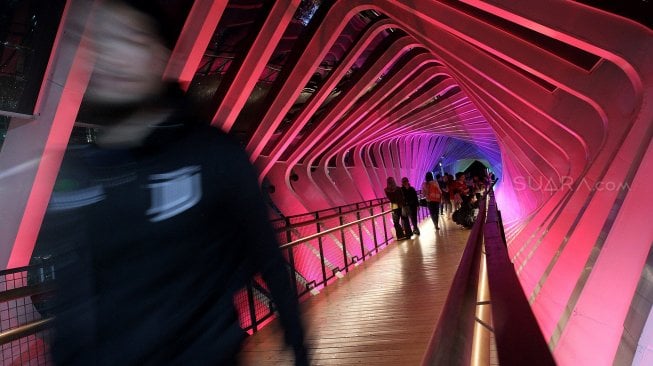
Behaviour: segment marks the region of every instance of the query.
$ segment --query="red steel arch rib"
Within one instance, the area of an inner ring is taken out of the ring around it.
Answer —
[[[653,301],[637,291],[653,238],[653,228],[647,221],[653,166],[653,152],[650,143],[653,132],[653,63],[653,32],[640,24],[576,2],[545,0],[534,2],[512,1],[336,0],[322,3],[326,10],[295,60],[270,91],[264,113],[245,145],[264,178],[277,187],[272,200],[286,215],[382,196],[386,176],[407,176],[418,187],[425,172],[434,168],[444,154],[489,161],[501,176],[496,194],[505,220],[510,253],[524,289],[558,363],[562,365],[613,363],[636,356],[632,344],[649,350],[652,340],[641,336],[645,317],[637,324],[623,324],[635,314],[630,305]],[[29,121],[14,120],[0,155],[0,166],[11,172],[17,161],[40,161],[20,172],[20,179],[2,178],[16,190],[0,190],[0,200],[14,218],[0,221],[0,240],[9,243],[1,258],[12,267],[27,263],[61,156],[44,154],[69,134],[88,76],[83,69],[76,26],[64,17],[49,69],[53,73],[38,97],[42,112]],[[214,125],[230,131],[265,73],[266,65],[288,29],[296,26],[294,14],[301,4],[300,0],[282,0],[271,3],[257,35],[208,106]],[[195,0],[165,75],[188,85],[211,38],[229,6],[237,6],[239,1]],[[311,94],[303,91],[326,57],[335,63],[326,80]],[[331,92],[374,46],[376,59],[369,60],[337,98]],[[357,25],[370,23],[355,37],[345,32],[353,18]],[[395,42],[381,50],[374,40],[389,33]],[[82,0],[70,0],[66,9],[80,11]],[[294,116],[291,126],[281,126],[286,116]],[[626,185],[620,189],[606,189],[607,184]],[[36,146],[36,155],[23,146]],[[310,99],[295,104],[299,96]],[[542,183],[555,185],[543,190]]]

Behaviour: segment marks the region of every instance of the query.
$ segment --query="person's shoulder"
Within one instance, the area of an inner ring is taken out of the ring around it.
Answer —
[[[194,141],[198,141],[202,140],[210,144],[210,146],[221,151],[239,153],[245,153],[244,147],[231,135],[226,133],[219,128],[204,124],[193,125],[191,132]]]
[[[60,171],[60,175],[65,174],[67,171],[72,170],[78,171],[87,169],[89,165],[93,163],[93,159],[98,150],[94,145],[88,144],[69,144],[66,148]]]
[[[219,128],[206,124],[198,124],[191,125],[191,134],[198,136],[203,136],[210,139],[223,140],[228,143],[231,140],[227,134]]]

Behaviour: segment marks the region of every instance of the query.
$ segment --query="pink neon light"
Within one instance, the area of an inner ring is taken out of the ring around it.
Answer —
[[[87,41],[83,38],[78,47],[72,44],[60,45],[65,50],[74,50],[73,55],[60,54],[56,57],[50,59],[50,63],[60,63],[64,65],[70,61],[70,69],[68,73],[57,70],[57,74],[66,75],[64,80],[54,80],[61,82],[62,88],[52,82],[47,100],[41,96],[39,98],[43,103],[42,117],[52,116],[52,126],[44,147],[43,154],[36,173],[33,186],[26,204],[13,247],[6,268],[12,268],[28,265],[42,221],[58,172],[80,104],[91,74],[89,63],[93,59],[89,55]],[[59,28],[57,39],[63,34],[63,28]],[[69,12],[67,7],[65,14]]]

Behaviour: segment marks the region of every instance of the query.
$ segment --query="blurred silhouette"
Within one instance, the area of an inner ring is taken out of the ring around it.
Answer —
[[[96,59],[79,120],[98,126],[96,144],[68,147],[34,251],[34,258],[53,257],[56,264],[58,292],[49,311],[56,316],[52,350],[55,363],[61,365],[229,365],[237,363],[237,353],[244,338],[233,302],[234,295],[256,272],[261,273],[278,311],[287,344],[292,347],[298,365],[308,364],[298,306],[287,268],[269,221],[255,171],[243,150],[224,133],[192,118],[179,87],[161,80],[169,53],[163,25],[146,6],[154,2],[142,1],[135,4],[105,0],[95,11],[90,41]]]
[[[425,181],[422,186],[422,191],[425,196],[427,203],[427,207],[429,211],[431,217],[436,230],[440,230],[439,221],[439,206],[441,201],[442,193],[438,183],[434,180],[432,172],[427,172],[425,176]]]
[[[387,177],[387,186],[383,189],[390,202],[392,213],[392,219],[397,240],[409,239],[413,234],[411,230],[407,215],[404,214],[405,199],[401,189],[397,185],[394,177]]]
[[[405,207],[404,205],[406,215],[410,220],[413,226],[412,232],[416,235],[421,235],[418,226],[417,210],[418,208],[418,198],[417,194],[415,190],[410,184],[408,177],[403,177],[401,181],[402,185],[401,190],[405,200]]]

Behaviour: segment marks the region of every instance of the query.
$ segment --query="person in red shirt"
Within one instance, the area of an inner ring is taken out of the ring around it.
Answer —
[[[439,223],[439,206],[442,199],[442,192],[437,182],[433,180],[433,175],[431,172],[427,172],[425,177],[425,181],[422,187],[422,191],[426,198],[427,202],[427,206],[434,225],[436,230],[440,230]]]
[[[454,211],[459,209],[464,202],[464,198],[468,195],[470,191],[468,187],[465,182],[465,176],[463,172],[457,172],[456,175],[456,180],[454,180],[449,188],[453,205]]]

